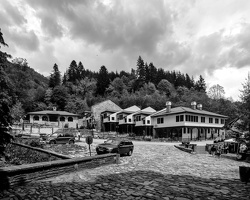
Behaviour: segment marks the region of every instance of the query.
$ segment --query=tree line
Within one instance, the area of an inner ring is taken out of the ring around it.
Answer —
[[[49,77],[45,77],[33,70],[28,64],[26,59],[18,58],[14,59],[10,62],[8,61],[9,55],[0,51],[1,59],[1,81],[9,81],[5,85],[5,89],[1,88],[1,92],[6,92],[6,96],[10,97],[5,99],[8,103],[12,120],[18,121],[25,116],[27,112],[51,109],[56,106],[58,110],[63,110],[82,115],[84,114],[86,110],[90,110],[91,106],[104,100],[110,99],[122,108],[126,108],[133,105],[143,108],[150,106],[157,110],[164,108],[166,101],[171,101],[173,106],[185,106],[189,107],[192,101],[203,104],[203,109],[206,110],[229,116],[228,122],[237,117],[248,116],[246,112],[242,114],[244,109],[250,110],[247,105],[250,92],[243,88],[241,102],[233,102],[232,100],[224,98],[224,88],[217,84],[208,89],[206,83],[201,74],[197,80],[188,74],[184,74],[179,71],[170,71],[155,67],[152,61],[148,64],[140,55],[135,63],[136,69],[132,68],[130,72],[122,71],[118,72],[109,71],[104,65],[100,67],[99,71],[97,72],[86,69],[81,61],[77,63],[75,60],[72,61],[64,74],[60,73],[59,67],[56,63],[52,66],[52,70]],[[2,35],[1,45],[7,45],[4,41]]]

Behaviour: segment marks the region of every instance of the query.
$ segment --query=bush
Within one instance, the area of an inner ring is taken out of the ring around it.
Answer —
[[[41,162],[45,162],[54,160],[58,160],[59,158],[54,157],[56,156],[51,156],[48,154],[40,152],[30,149],[13,144],[9,144],[6,149],[6,154],[9,154],[8,159],[6,159],[6,163],[8,164],[17,165],[34,163]],[[35,144],[34,142],[33,144]]]
[[[32,140],[29,145],[33,147],[43,148],[45,146],[39,142],[41,141],[36,140]]]

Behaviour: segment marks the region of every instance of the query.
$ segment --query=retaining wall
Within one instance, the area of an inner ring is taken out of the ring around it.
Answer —
[[[100,155],[88,157],[80,158],[74,158],[47,162],[43,162],[31,164],[17,166],[13,166],[5,167],[0,168],[0,175],[1,179],[0,184],[0,189],[6,189],[31,182],[64,174],[68,172],[72,172],[81,169],[89,169],[97,167],[103,165],[115,163],[116,154],[106,154],[104,155]]]

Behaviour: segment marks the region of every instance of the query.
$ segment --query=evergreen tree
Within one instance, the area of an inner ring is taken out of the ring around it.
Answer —
[[[155,84],[156,86],[157,82],[157,69],[152,62],[151,62],[148,67],[149,67],[149,82],[151,82]]]
[[[5,52],[0,51],[0,66],[4,67],[2,66],[4,66],[3,63],[4,63],[8,60],[6,59],[11,57],[11,56]],[[7,45],[9,44],[5,43],[2,32],[1,33],[1,28],[0,30],[0,49],[2,44],[2,46],[9,46]]]
[[[192,89],[190,88],[194,87],[194,85],[193,78],[192,80],[188,74],[186,74],[186,79],[185,77],[186,82],[185,86],[189,89]]]
[[[74,59],[71,63],[69,68],[67,72],[67,81],[74,83],[76,82],[77,78],[77,70],[78,72],[77,68],[78,68],[77,64],[75,60]]]
[[[149,67],[147,63],[145,63],[145,82],[148,83],[150,82],[150,74]]]
[[[206,90],[206,85],[205,81],[201,75],[200,75],[199,79],[195,84],[195,90],[197,90],[199,92],[204,92],[205,94]]]
[[[161,68],[160,67],[157,71],[157,80],[156,84],[157,86],[159,82],[163,79],[165,79],[165,73],[163,69]]]
[[[79,82],[80,80],[85,78],[85,70],[83,65],[81,61],[78,63],[76,74],[76,78]]]
[[[97,79],[97,83],[96,86],[97,86],[96,90],[96,94],[103,96],[104,96],[105,93],[107,88],[109,87],[110,80],[109,79],[108,72],[105,66],[101,66]]]
[[[55,63],[53,67],[53,72],[50,76],[49,83],[49,87],[53,88],[60,85],[61,83],[61,74],[58,68],[58,65]]]
[[[137,90],[143,86],[146,81],[146,77],[145,66],[143,59],[141,57],[140,55],[137,61],[137,68],[136,73],[137,77],[136,86],[138,87],[134,88]]]

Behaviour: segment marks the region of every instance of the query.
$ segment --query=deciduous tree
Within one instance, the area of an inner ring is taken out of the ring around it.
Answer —
[[[218,84],[215,84],[217,85],[213,85],[212,88],[211,86],[208,92],[209,97],[213,99],[220,99],[224,98],[224,96],[225,92],[223,87]]]

